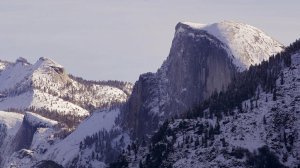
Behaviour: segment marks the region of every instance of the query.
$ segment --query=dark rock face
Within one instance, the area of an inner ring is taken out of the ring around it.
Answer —
[[[22,58],[24,57],[19,57],[16,61],[16,63],[29,64],[31,64],[26,60],[28,59]]]
[[[160,122],[175,115],[179,115],[186,111],[191,107],[209,97],[215,91],[220,91],[226,88],[237,70],[231,61],[227,51],[228,47],[213,36],[202,30],[196,30],[180,23],[176,26],[176,32],[172,44],[169,56],[160,69],[155,73],[148,73],[141,75],[139,79],[135,84],[132,94],[123,110],[124,119],[123,126],[133,132],[133,137],[138,138],[142,138],[156,129]]]
[[[142,138],[142,133],[148,132],[157,128],[159,120],[158,121],[158,116],[150,114],[150,112],[154,107],[148,105],[152,103],[156,106],[159,104],[158,100],[160,97],[158,79],[156,74],[152,73],[147,73],[140,76],[138,81],[136,82],[131,96],[124,108],[125,120],[126,127],[132,129],[135,137],[138,135]]]
[[[31,145],[34,134],[36,132],[37,128],[37,127],[32,126],[28,121],[24,119],[21,126],[16,135],[14,139],[12,144],[14,144],[15,145],[13,151],[18,151],[22,149],[28,149]]]

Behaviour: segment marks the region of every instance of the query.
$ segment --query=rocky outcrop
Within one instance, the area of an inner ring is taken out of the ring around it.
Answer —
[[[227,87],[235,73],[236,69],[230,58],[227,45],[205,31],[193,29],[186,25],[179,23],[176,27],[176,32],[172,44],[169,56],[160,69],[155,73],[148,73],[141,75],[139,79],[135,84],[132,94],[127,104],[124,109],[124,126],[133,132],[133,136],[141,138],[155,130],[159,124],[159,122],[176,115],[180,115],[191,107],[207,98],[215,91],[219,91]]]
[[[33,138],[34,135],[38,128],[42,128],[53,127],[57,125],[58,124],[57,122],[43,117],[33,113],[27,112],[26,112],[24,116],[24,118],[22,124],[15,137],[13,140],[13,145],[12,152],[18,151],[22,149],[29,149],[31,145]]]
[[[23,122],[21,126],[14,139],[12,144],[15,146],[13,150],[13,152],[23,149],[28,149],[30,147],[33,137],[33,136],[37,129],[37,127],[34,127],[30,125],[31,124],[27,122],[29,121],[23,120]]]

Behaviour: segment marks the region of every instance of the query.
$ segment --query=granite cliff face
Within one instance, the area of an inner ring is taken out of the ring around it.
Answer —
[[[233,55],[234,49],[226,43],[224,43],[224,35],[222,39],[218,38],[223,32],[213,33],[206,28],[196,27],[195,25],[186,23],[178,23],[169,56],[160,69],[155,73],[148,73],[141,75],[139,79],[135,84],[132,94],[123,110],[123,126],[131,131],[134,138],[144,138],[158,127],[160,122],[186,111],[190,108],[209,97],[215,91],[220,91],[226,88],[235,74],[241,67],[240,62],[237,66],[235,59],[251,54],[252,53],[243,53],[240,55]],[[279,52],[282,47],[277,41],[275,45],[280,47],[274,48],[273,52]],[[246,48],[248,45],[241,44],[240,48]],[[226,40],[232,40],[235,36],[231,36]],[[270,44],[264,45],[274,45],[275,41]],[[270,54],[267,52],[261,51],[261,53]],[[244,66],[249,66],[246,62]],[[264,57],[268,59],[269,55]],[[228,23],[229,27],[232,22]]]
[[[215,91],[219,91],[226,88],[234,74],[236,70],[230,59],[227,50],[227,46],[222,43],[215,37],[202,30],[194,30],[183,24],[177,24],[176,30],[183,28],[189,31],[176,33],[169,56],[157,73],[149,73],[141,75],[139,79],[134,86],[132,95],[129,100],[126,109],[125,119],[127,128],[132,128],[137,137],[139,137],[156,129],[161,120],[177,115],[203,100],[209,96]]]
[[[7,166],[15,163],[10,159],[14,159],[13,155],[19,157],[17,158],[22,159],[26,156],[31,156],[33,152],[29,149],[32,145],[35,135],[38,136],[39,134],[39,129],[54,129],[56,126],[58,131],[59,130],[57,126],[58,122],[46,118],[36,114],[27,111],[24,115],[12,112],[6,112],[0,111],[0,135],[1,133],[0,140],[0,153],[1,151],[0,160],[0,167],[9,167]]]

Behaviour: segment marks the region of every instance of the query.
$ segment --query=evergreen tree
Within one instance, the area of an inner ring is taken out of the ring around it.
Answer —
[[[264,115],[263,118],[263,124],[266,124],[266,119]]]
[[[284,83],[284,75],[285,74],[281,73],[280,78],[280,84],[283,85]]]
[[[276,89],[276,87],[273,91],[273,101],[276,101],[277,100]]]
[[[220,130],[220,125],[218,120],[214,129],[214,134],[219,135],[221,131]]]
[[[195,148],[199,146],[200,143],[199,138],[198,136],[195,141],[195,145],[194,143]]]

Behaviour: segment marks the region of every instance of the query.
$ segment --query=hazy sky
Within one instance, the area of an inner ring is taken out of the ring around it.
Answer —
[[[258,27],[279,41],[286,45],[300,37],[300,0],[294,0],[285,1],[279,0],[164,0],[159,1],[151,0],[137,1],[131,0],[18,0],[0,0],[0,59],[4,60],[13,61],[21,56],[27,58],[32,64],[40,57],[48,57],[63,65],[69,73],[88,79],[99,80],[115,79],[135,82],[140,74],[149,71],[154,72],[159,68],[163,61],[168,55],[174,33],[175,25],[180,21],[189,21],[203,23],[212,23],[227,20],[240,21]]]

